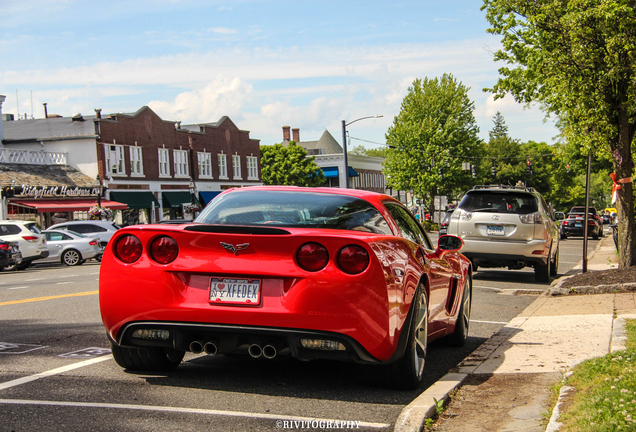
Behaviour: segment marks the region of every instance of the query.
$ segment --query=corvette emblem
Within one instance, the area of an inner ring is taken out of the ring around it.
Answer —
[[[235,256],[237,255],[239,251],[241,251],[245,250],[249,247],[249,243],[247,243],[239,244],[235,246],[224,242],[220,242],[221,246],[225,249],[232,252]]]

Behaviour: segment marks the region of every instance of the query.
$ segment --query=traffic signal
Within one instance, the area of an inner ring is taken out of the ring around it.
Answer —
[[[443,171],[440,167],[438,170],[438,173],[440,177],[440,179],[443,179],[444,175],[443,176]]]
[[[492,176],[495,177],[496,177],[497,173],[496,167],[494,163],[493,164],[491,170]]]
[[[529,159],[527,162],[527,173],[528,175],[532,175],[533,173],[533,165],[531,161]]]
[[[477,177],[476,165],[474,164],[471,165],[472,177],[475,178]]]
[[[567,173],[570,173],[570,165],[568,164],[567,163],[566,168]]]

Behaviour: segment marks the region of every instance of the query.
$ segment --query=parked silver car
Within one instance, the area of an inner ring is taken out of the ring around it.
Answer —
[[[102,247],[105,247],[112,236],[120,227],[113,222],[108,221],[90,220],[85,220],[83,221],[70,221],[54,225],[48,228],[50,230],[69,230],[88,236],[98,238]]]
[[[100,245],[99,239],[92,237],[88,237],[72,231],[66,230],[46,230],[42,232],[46,237],[49,255],[46,259],[39,260],[38,263],[52,263],[50,262],[62,263],[68,266],[82,265],[88,259],[100,257],[103,252],[103,248]]]
[[[534,267],[536,282],[549,282],[551,276],[556,276],[558,271],[558,252],[560,236],[559,229],[553,212],[540,194],[532,188],[516,186],[476,186],[463,197],[456,211],[452,214],[448,228],[448,234],[460,236],[465,244],[461,252],[472,261],[474,272],[479,267],[507,267],[511,270],[529,266]]]

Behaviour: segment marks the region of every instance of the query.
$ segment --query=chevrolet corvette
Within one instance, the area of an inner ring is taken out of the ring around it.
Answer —
[[[287,186],[259,186],[227,190],[215,198],[194,221],[182,224],[134,225],[117,230],[106,248],[101,264],[99,292],[101,314],[116,362],[127,370],[168,371],[177,368],[186,352],[204,355],[241,355],[267,359],[288,355],[300,360],[331,359],[376,365],[395,388],[416,389],[422,380],[428,343],[441,337],[451,345],[462,346],[468,337],[472,294],[471,262],[459,252],[463,243],[458,236],[441,236],[435,248],[423,228],[403,204],[389,196],[367,191],[330,188],[303,188]]]

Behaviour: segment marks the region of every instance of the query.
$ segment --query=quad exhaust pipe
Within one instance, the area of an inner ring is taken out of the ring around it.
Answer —
[[[198,341],[194,341],[190,343],[189,347],[190,351],[194,354],[200,354],[202,351],[203,353],[203,346],[202,342]]]
[[[218,351],[216,344],[212,342],[208,342],[204,344],[203,349],[206,354],[212,356],[216,355]]]
[[[260,345],[256,344],[253,344],[249,346],[248,351],[249,355],[254,358],[258,358],[262,356],[263,352],[263,350]]]

